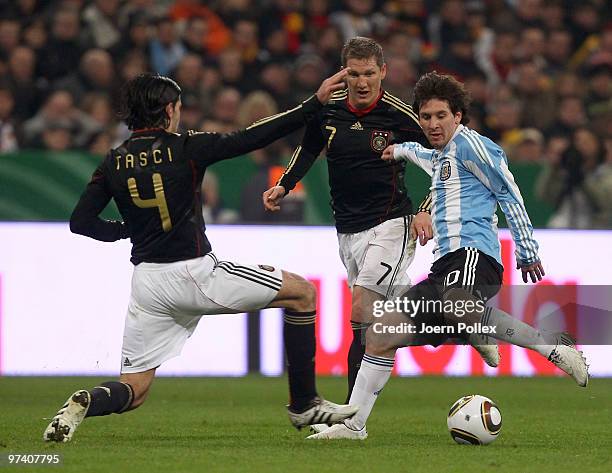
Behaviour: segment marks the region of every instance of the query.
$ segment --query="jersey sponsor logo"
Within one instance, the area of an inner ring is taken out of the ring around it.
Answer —
[[[355,122],[350,128],[352,130],[358,130],[362,131],[363,129],[363,127],[359,121]]]
[[[271,266],[267,265],[258,265],[259,268],[266,271],[273,272],[275,271],[275,268]]]
[[[445,181],[449,179],[451,175],[451,166],[450,161],[446,160],[442,162],[440,172],[440,179],[441,181]]]
[[[374,130],[371,135],[371,146],[373,150],[377,152],[381,152],[388,146],[389,142],[390,132],[386,131],[378,131]]]

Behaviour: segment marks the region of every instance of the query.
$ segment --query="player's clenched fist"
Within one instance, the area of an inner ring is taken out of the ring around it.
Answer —
[[[395,145],[393,144],[387,147],[383,152],[381,156],[382,159],[386,161],[392,161],[395,159],[394,156],[394,151]]]
[[[344,89],[346,86],[344,80],[348,73],[349,68],[342,68],[339,72],[328,78],[324,80],[316,93],[317,98],[322,104],[326,104],[329,100],[333,92]]]
[[[275,186],[263,192],[263,203],[265,210],[270,211],[276,211],[280,210],[280,202],[286,193],[284,186]]]

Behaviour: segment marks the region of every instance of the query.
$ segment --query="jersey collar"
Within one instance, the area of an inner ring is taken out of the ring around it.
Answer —
[[[349,97],[347,95],[346,101],[347,107],[351,112],[359,117],[366,115],[372,111],[377,105],[380,99],[384,95],[384,90],[381,88],[380,94],[370,106],[365,109],[358,109],[352,106],[349,101]]]
[[[132,131],[132,135],[137,135],[151,133],[159,133],[163,131],[164,131],[164,129],[160,127],[157,127],[153,128],[149,128],[137,129]]]

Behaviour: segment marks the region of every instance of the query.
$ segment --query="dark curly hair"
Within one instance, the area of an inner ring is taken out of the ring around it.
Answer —
[[[169,118],[165,109],[168,104],[176,104],[180,97],[181,89],[176,82],[165,76],[149,74],[142,74],[129,81],[122,90],[120,118],[124,120],[130,130],[159,127],[166,128],[169,124]]]
[[[471,99],[463,84],[450,75],[438,74],[435,70],[422,76],[417,82],[414,89],[414,96],[413,109],[418,114],[421,105],[431,99],[437,99],[447,101],[450,109],[452,113],[462,112],[461,124],[465,124],[469,123],[469,119],[468,115]]]

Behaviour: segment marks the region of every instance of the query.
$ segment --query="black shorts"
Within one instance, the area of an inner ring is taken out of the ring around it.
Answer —
[[[419,326],[423,323],[428,325],[441,326],[446,324],[443,312],[435,309],[441,306],[432,302],[443,301],[445,292],[450,289],[459,288],[464,289],[482,300],[487,300],[493,297],[501,287],[503,275],[503,267],[493,258],[474,248],[461,248],[440,258],[432,265],[430,273],[427,278],[414,286],[401,297],[405,298],[424,301],[421,306],[425,309],[410,315]],[[448,338],[444,335],[429,335],[421,342],[438,346]],[[430,300],[432,304],[426,304]]]
[[[492,257],[474,248],[462,248],[445,255],[433,264],[427,279],[440,288],[442,296],[448,290],[454,288],[462,288],[481,299],[488,299],[494,296],[500,289],[503,277],[503,267]]]

